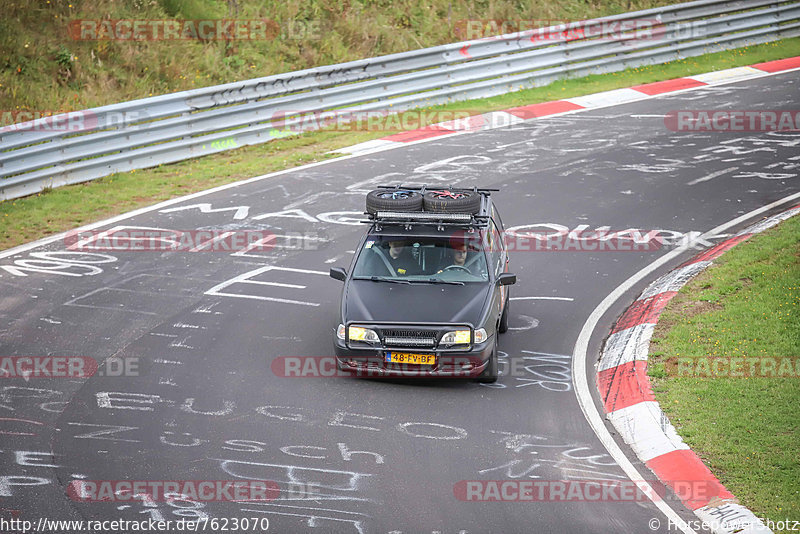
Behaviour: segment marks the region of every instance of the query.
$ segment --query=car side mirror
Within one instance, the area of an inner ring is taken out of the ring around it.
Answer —
[[[497,279],[497,283],[502,286],[515,284],[517,280],[516,275],[511,273],[501,273]]]
[[[347,272],[344,268],[338,267],[331,267],[330,270],[330,276],[336,280],[345,281],[347,277]]]

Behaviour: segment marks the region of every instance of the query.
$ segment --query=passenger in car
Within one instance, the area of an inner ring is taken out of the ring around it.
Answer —
[[[402,276],[419,274],[419,265],[411,254],[406,241],[390,241],[387,259],[395,274]]]

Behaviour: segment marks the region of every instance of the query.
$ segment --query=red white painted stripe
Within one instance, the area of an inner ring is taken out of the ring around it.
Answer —
[[[689,78],[678,78],[675,79],[634,86],[631,88],[647,95],[653,96],[707,85],[705,83]]]
[[[387,141],[405,143],[433,137],[455,133],[455,130],[445,128],[437,124],[435,124],[430,126],[414,130],[406,131],[391,135],[381,139]]]
[[[506,110],[509,113],[525,120],[535,118],[564,113],[584,108],[580,106],[564,100],[558,100],[513,108]]]
[[[647,359],[647,354],[650,341],[654,328],[654,323],[642,323],[612,334],[606,342],[606,349],[609,355],[605,360],[601,360],[598,368],[598,372],[604,371],[611,368],[638,360],[642,361]]]
[[[756,223],[698,255],[650,284],[639,297],[618,319],[605,345],[598,364],[596,382],[608,418],[616,428],[622,438],[663,483],[672,488],[685,504],[708,524],[717,525],[716,533],[740,532],[744,534],[771,532],[752,512],[737,503],[734,497],[716,478],[693,451],[684,443],[655,400],[647,373],[647,361],[650,339],[661,312],[681,287],[730,248],[800,212],[800,204],[790,209]]]
[[[647,462],[662,455],[678,450],[686,450],[690,449],[683,441],[655,401],[643,401],[613,411],[607,414],[607,418],[614,424],[623,439],[633,450],[642,461]],[[640,386],[646,388],[652,395],[648,379],[646,384]]]
[[[796,57],[766,62],[753,65],[751,67],[770,73],[778,72],[800,68],[800,56]]]
[[[734,499],[733,495],[722,485],[693,451],[689,450],[676,450],[658,456],[646,462],[647,466],[656,473],[663,482],[678,493],[682,493],[679,488],[687,481],[701,481],[706,482],[697,488],[702,490],[688,495],[684,502],[688,508],[695,510],[706,507],[714,500]]]
[[[773,73],[800,68],[800,57],[795,57],[747,66],[652,83],[560,100],[512,108],[507,110],[476,115],[470,121],[461,121],[457,124],[450,122],[439,123],[415,130],[401,132],[382,138],[336,150],[336,152],[355,154],[368,153],[386,149],[400,144],[430,140],[447,135],[484,130],[506,126],[520,121],[562,114],[583,109],[588,109],[635,101],[650,97],[704,86],[743,80],[760,76],[765,73]]]
[[[612,332],[618,332],[622,330],[628,329],[638,324],[655,324],[661,312],[675,294],[675,291],[663,291],[653,296],[638,300],[633,305],[628,308],[618,320]]]
[[[649,96],[639,91],[629,88],[623,88],[593,94],[569,98],[565,100],[584,108],[592,108],[626,103],[640,100]]]
[[[739,67],[695,75],[688,78],[711,85],[716,83],[745,80],[751,78],[761,76],[764,71],[749,66]]]
[[[655,401],[653,393],[649,388],[641,386],[648,384],[646,373],[646,360],[633,360],[598,372],[597,379],[598,388],[603,394],[602,399],[607,413],[646,401]]]

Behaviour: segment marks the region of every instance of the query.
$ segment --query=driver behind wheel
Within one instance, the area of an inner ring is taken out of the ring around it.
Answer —
[[[468,251],[466,242],[452,245],[451,250],[452,259],[450,265],[445,266],[437,272],[437,274],[442,272],[447,269],[456,268],[461,268],[461,270],[466,270],[467,272],[471,272],[465,265],[467,259]]]

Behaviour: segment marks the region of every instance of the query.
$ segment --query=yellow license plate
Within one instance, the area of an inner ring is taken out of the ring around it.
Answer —
[[[417,365],[435,365],[435,355],[431,354],[420,354],[396,352],[387,352],[385,356],[385,362],[390,363],[412,364]]]

